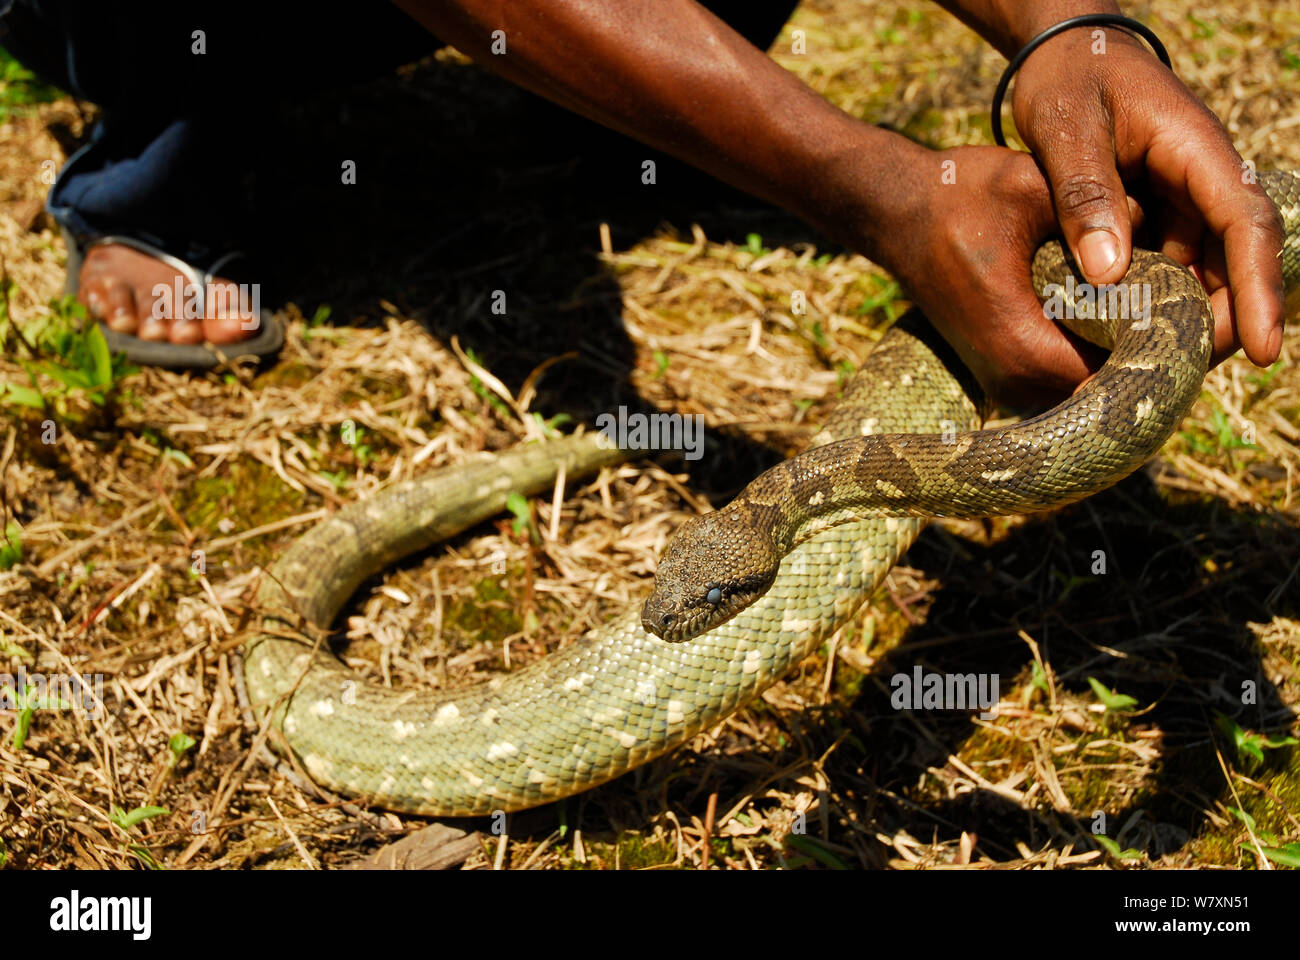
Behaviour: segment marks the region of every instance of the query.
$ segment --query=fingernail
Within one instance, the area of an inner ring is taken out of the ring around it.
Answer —
[[[183,320],[173,324],[168,334],[168,338],[172,343],[186,345],[203,343],[204,337],[202,326],[197,320]]]
[[[168,339],[168,325],[163,321],[152,318],[148,318],[141,323],[136,332],[136,336],[142,340],[160,342]]]
[[[1268,360],[1266,365],[1270,366],[1278,360],[1281,350],[1283,335],[1283,331],[1281,327],[1274,327],[1269,336],[1266,351]]]
[[[1098,279],[1106,275],[1120,256],[1118,240],[1110,232],[1103,230],[1095,230],[1084,235],[1079,242],[1077,251],[1080,264],[1086,277],[1090,280]]]
[[[117,308],[105,322],[111,330],[122,333],[131,333],[135,331],[136,321],[134,316],[128,308]]]

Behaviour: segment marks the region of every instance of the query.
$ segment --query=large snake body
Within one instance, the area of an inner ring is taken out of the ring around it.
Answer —
[[[245,647],[245,680],[254,708],[267,711],[310,776],[331,790],[411,813],[465,816],[526,808],[586,790],[651,760],[718,722],[777,680],[855,614],[930,516],[975,516],[1031,510],[1068,502],[1115,482],[1160,448],[1198,394],[1210,355],[1212,318],[1202,289],[1188,272],[1157,254],[1138,252],[1124,284],[1150,284],[1150,320],[1082,319],[1078,332],[1115,350],[1102,373],[1061,407],[1010,428],[980,432],[981,402],[969,376],[922,318],[909,315],[889,329],[850,383],[809,452],[766,474],[724,510],[689,521],[663,556],[644,623],[683,642],[669,642],[648,631],[635,608],[534,664],[480,685],[448,691],[401,691],[360,683],[336,657],[301,631],[303,623],[326,627],[359,584],[379,568],[499,512],[510,491],[530,495],[549,488],[561,462],[572,479],[629,457],[594,434],[534,445],[395,485],[326,519],[300,538],[275,564],[258,592],[264,623]],[[1287,221],[1284,269],[1290,287],[1300,287],[1300,179],[1275,173],[1260,179]],[[1036,284],[1063,283],[1068,266],[1059,245],[1046,245],[1035,260]]]

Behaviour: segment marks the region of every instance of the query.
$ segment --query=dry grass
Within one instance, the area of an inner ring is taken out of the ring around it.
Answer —
[[[291,115],[332,142],[398,142],[429,110],[465,121],[465,139],[393,152],[393,179],[432,169],[433,223],[364,195],[340,237],[313,248],[310,229],[290,219],[289,342],[277,367],[187,377],[149,369],[129,378],[114,418],[59,419],[56,445],[39,443],[42,415],[10,408],[0,415],[0,467],[6,515],[22,527],[23,562],[0,576],[0,637],[10,668],[104,676],[104,712],[37,710],[24,749],[13,749],[11,710],[0,747],[0,838],[12,866],[304,867],[352,863],[425,824],[327,798],[260,750],[239,705],[238,658],[249,587],[259,569],[312,520],[397,478],[518,442],[531,428],[476,379],[453,334],[526,410],[584,420],[621,402],[707,416],[709,453],[692,473],[671,457],[631,464],[534,506],[543,541],[534,547],[499,520],[400,567],[354,601],[342,625],[348,662],[371,680],[399,685],[458,684],[536,659],[644,595],[658,550],[688,511],[729,496],[762,466],[796,448],[899,305],[886,277],[860,256],[814,249],[815,236],[784,216],[680,176],[679,208],[647,210],[571,157],[534,144],[555,113],[512,127],[520,96],[447,55],[344,95],[355,122],[340,125],[335,100],[303,105]],[[1279,368],[1263,374],[1237,358],[1210,375],[1202,401],[1159,459],[1110,493],[1041,518],[932,526],[851,627],[760,699],[678,753],[587,795],[511,818],[509,837],[472,841],[466,867],[848,866],[969,868],[1261,866],[1258,846],[1300,841],[1300,759],[1287,748],[1250,767],[1214,729],[1217,710],[1251,730],[1296,733],[1300,684],[1300,379],[1294,330]],[[796,18],[813,54],[791,57],[788,32],[773,48],[781,62],[847,110],[944,146],[987,141],[986,106],[1002,62],[946,15],[924,5],[808,0]],[[1137,5],[1174,53],[1177,67],[1260,165],[1300,167],[1300,15],[1280,1],[1202,3],[1195,21],[1174,1]],[[3,130],[0,243],[18,321],[34,320],[62,285],[63,246],[30,203],[42,197],[41,160],[59,159],[84,120],[69,101],[19,116]],[[915,667],[999,675],[1002,702],[995,718],[890,709],[888,677]],[[1098,810],[1109,835],[1139,855],[1111,859],[1089,837]],[[1088,677],[1138,701],[1133,713],[1106,712]],[[127,829],[112,812],[156,805],[170,812]],[[493,288],[510,290],[509,315],[493,318],[485,305]],[[23,382],[13,349],[0,363],[0,380]],[[179,732],[197,741],[176,763],[167,743]],[[787,313],[790,291],[808,292],[808,316]],[[305,322],[322,301],[334,308],[331,326]],[[343,443],[344,422],[362,427],[361,446]],[[1241,706],[1242,681],[1258,685],[1258,703]],[[1106,551],[1106,575],[1093,574],[1094,550]],[[609,250],[600,253],[602,221],[613,227]]]

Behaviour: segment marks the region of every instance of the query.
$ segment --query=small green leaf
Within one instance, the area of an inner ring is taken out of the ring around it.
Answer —
[[[44,361],[36,365],[41,372],[69,388],[88,390],[94,386],[89,374],[81,370],[68,367],[61,366],[49,361]]]
[[[140,860],[144,866],[152,870],[160,870],[165,869],[157,861],[148,848],[142,845],[136,844],[132,844],[128,846],[128,850]]]
[[[1105,706],[1107,711],[1124,711],[1129,710],[1138,705],[1138,701],[1129,696],[1116,693],[1094,678],[1088,677],[1088,682],[1100,702]]]
[[[154,806],[137,807],[129,812],[125,812],[119,807],[113,806],[110,818],[112,822],[125,830],[129,830],[144,820],[168,814],[171,812],[165,808]]]
[[[531,508],[526,498],[519,494],[512,492],[507,496],[506,507],[516,517],[512,523],[512,529],[516,536],[522,536],[527,534],[531,537],[536,537]]]
[[[1257,830],[1256,822],[1251,814],[1236,807],[1230,807],[1226,808],[1239,819],[1252,831]]]
[[[541,414],[534,410],[531,414],[535,422],[546,436],[554,438],[560,436],[558,428],[573,419],[568,413],[560,413],[546,420]]]
[[[10,384],[4,384],[4,390],[3,397],[5,401],[37,409],[44,409],[45,405],[44,397],[37,389]]]
[[[3,539],[0,539],[0,571],[8,570],[22,560],[22,550],[21,531],[15,522],[10,522],[5,527]]]
[[[173,448],[167,447],[161,454],[160,459],[164,461],[169,460],[173,460],[189,468],[194,468],[195,465],[192,459],[184,452]]]
[[[0,636],[0,657],[7,658],[13,660],[20,660],[26,663],[30,663],[34,662],[34,656],[20,644],[9,638]]]
[[[15,751],[21,751],[29,734],[31,721],[37,709],[70,709],[72,705],[60,698],[35,695],[37,687],[28,685],[23,692],[15,697],[15,706],[18,710],[12,742]]]
[[[1045,694],[1051,695],[1045,672],[1039,662],[1035,659],[1032,669],[1031,686],[1040,690]]]
[[[1246,739],[1237,743],[1238,753],[1247,755],[1254,759],[1257,763],[1262,763],[1265,759],[1261,748],[1257,741]]]
[[[1063,602],[1077,587],[1090,585],[1096,582],[1094,576],[1082,576],[1078,575],[1068,576],[1061,572],[1054,569],[1053,574],[1063,587],[1057,598],[1058,603]]]
[[[1264,737],[1261,735],[1262,746],[1272,749],[1275,749],[1287,746],[1300,745],[1300,740],[1290,736],[1286,736],[1275,738]]]
[[[1119,844],[1105,835],[1094,835],[1094,840],[1113,858],[1122,860],[1141,859],[1142,852],[1132,848],[1121,850]]]
[[[861,315],[883,307],[887,307],[900,297],[901,287],[894,280],[882,281],[878,278],[872,277],[873,284],[876,288],[876,292],[864,299],[857,309],[857,314]]]
[[[102,330],[98,324],[93,324],[88,327],[85,336],[85,340],[91,363],[90,372],[93,384],[97,386],[107,386],[112,384],[113,380],[112,358]]]
[[[1230,717],[1220,712],[1215,711],[1216,725],[1233,743],[1239,758],[1250,757],[1258,764],[1264,761],[1264,749],[1273,749],[1300,744],[1296,738],[1288,736],[1272,738],[1245,730]]]
[[[833,853],[813,838],[806,835],[792,834],[786,838],[787,845],[810,857],[824,865],[837,870],[849,870],[848,865]]]
[[[350,480],[345,470],[331,471],[320,470],[318,474],[330,482],[336,492],[342,492],[349,486]]]
[[[1300,843],[1290,843],[1283,847],[1262,847],[1262,852],[1271,860],[1281,865],[1300,869]]]
[[[197,741],[193,738],[183,732],[179,732],[169,737],[168,746],[173,756],[173,763],[178,762],[185,753],[196,745]]]
[[[23,751],[27,739],[34,710],[32,707],[25,707],[19,710],[15,722],[15,727],[12,740],[14,752]]]

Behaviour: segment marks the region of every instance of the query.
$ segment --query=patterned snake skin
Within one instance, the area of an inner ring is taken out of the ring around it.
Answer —
[[[688,642],[668,642],[646,631],[635,608],[537,663],[485,683],[446,691],[399,691],[362,683],[322,644],[315,644],[302,628],[327,626],[360,583],[384,566],[499,512],[509,491],[531,495],[549,489],[562,461],[571,480],[631,456],[590,435],[534,445],[395,485],[324,520],[292,545],[263,580],[258,597],[263,622],[245,646],[244,675],[254,710],[266,712],[313,779],[331,790],[399,811],[463,817],[527,808],[586,790],[663,754],[726,717],[780,678],[855,614],[930,517],[1020,512],[1068,502],[1116,482],[1160,447],[1199,393],[1211,344],[1209,305],[1192,275],[1156,254],[1137,252],[1125,282],[1150,285],[1150,323],[1077,320],[1068,325],[1115,351],[1100,375],[1063,406],[1011,428],[979,432],[982,402],[968,375],[922,318],[909,315],[889,329],[850,384],[808,453],[747,489],[734,505],[689,523],[665,553],[645,618],[655,627],[671,612]],[[783,555],[771,584],[753,595],[731,588],[754,572],[729,546],[749,541],[724,538],[700,545],[688,531],[717,527],[765,536]],[[1260,179],[1285,217],[1288,235],[1283,265],[1290,289],[1300,287],[1300,179],[1277,173]],[[1048,244],[1035,259],[1036,284],[1063,280],[1067,267],[1059,245]],[[730,591],[725,603],[708,599],[718,583]]]

